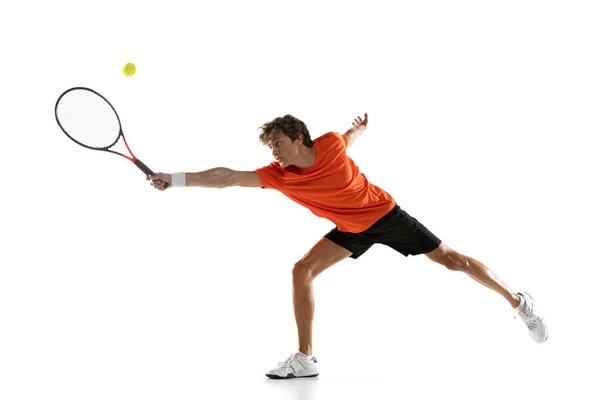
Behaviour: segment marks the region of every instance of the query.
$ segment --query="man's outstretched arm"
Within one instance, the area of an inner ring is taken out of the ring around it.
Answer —
[[[219,167],[204,171],[192,173],[191,172],[174,174],[158,173],[155,175],[148,175],[146,179],[151,181],[152,186],[159,190],[165,190],[165,183],[167,183],[169,188],[175,186],[217,188],[223,188],[231,186],[252,187],[261,187],[262,184],[257,174],[253,171],[237,171],[227,168]],[[177,175],[175,185],[173,185],[173,175]]]
[[[366,128],[368,123],[368,116],[366,112],[364,115],[364,119],[358,116],[352,123],[353,127],[344,133],[344,135],[348,140],[348,148],[352,144],[357,137],[361,135]]]

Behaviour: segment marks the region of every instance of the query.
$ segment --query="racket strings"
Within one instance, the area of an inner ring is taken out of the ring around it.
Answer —
[[[64,131],[76,141],[86,146],[98,149],[108,148],[117,141],[121,129],[118,117],[113,109],[108,102],[94,92],[84,89],[75,89],[65,94],[60,100],[56,108],[56,113],[57,119]]]

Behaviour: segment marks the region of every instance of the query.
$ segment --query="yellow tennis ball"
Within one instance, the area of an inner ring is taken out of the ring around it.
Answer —
[[[136,71],[136,66],[132,63],[128,62],[130,63],[126,63],[123,67],[123,74],[128,77],[130,77],[134,75]]]

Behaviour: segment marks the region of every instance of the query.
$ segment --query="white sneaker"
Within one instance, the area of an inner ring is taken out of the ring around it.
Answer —
[[[548,337],[548,329],[545,320],[533,313],[533,305],[534,305],[532,297],[528,293],[524,292],[522,293],[517,293],[521,300],[520,305],[516,308],[517,314],[515,317],[520,317],[526,325],[529,330],[530,336],[538,343],[542,343],[546,341]]]
[[[277,367],[272,369],[267,372],[266,376],[272,379],[305,378],[308,377],[315,377],[318,375],[317,360],[314,356],[308,356],[300,352],[292,353],[285,361],[278,363]]]

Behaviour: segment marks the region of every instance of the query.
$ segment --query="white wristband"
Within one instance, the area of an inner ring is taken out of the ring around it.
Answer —
[[[172,181],[171,183],[173,187],[184,187],[186,182],[185,175],[185,173],[174,173],[172,174],[171,175]]]

